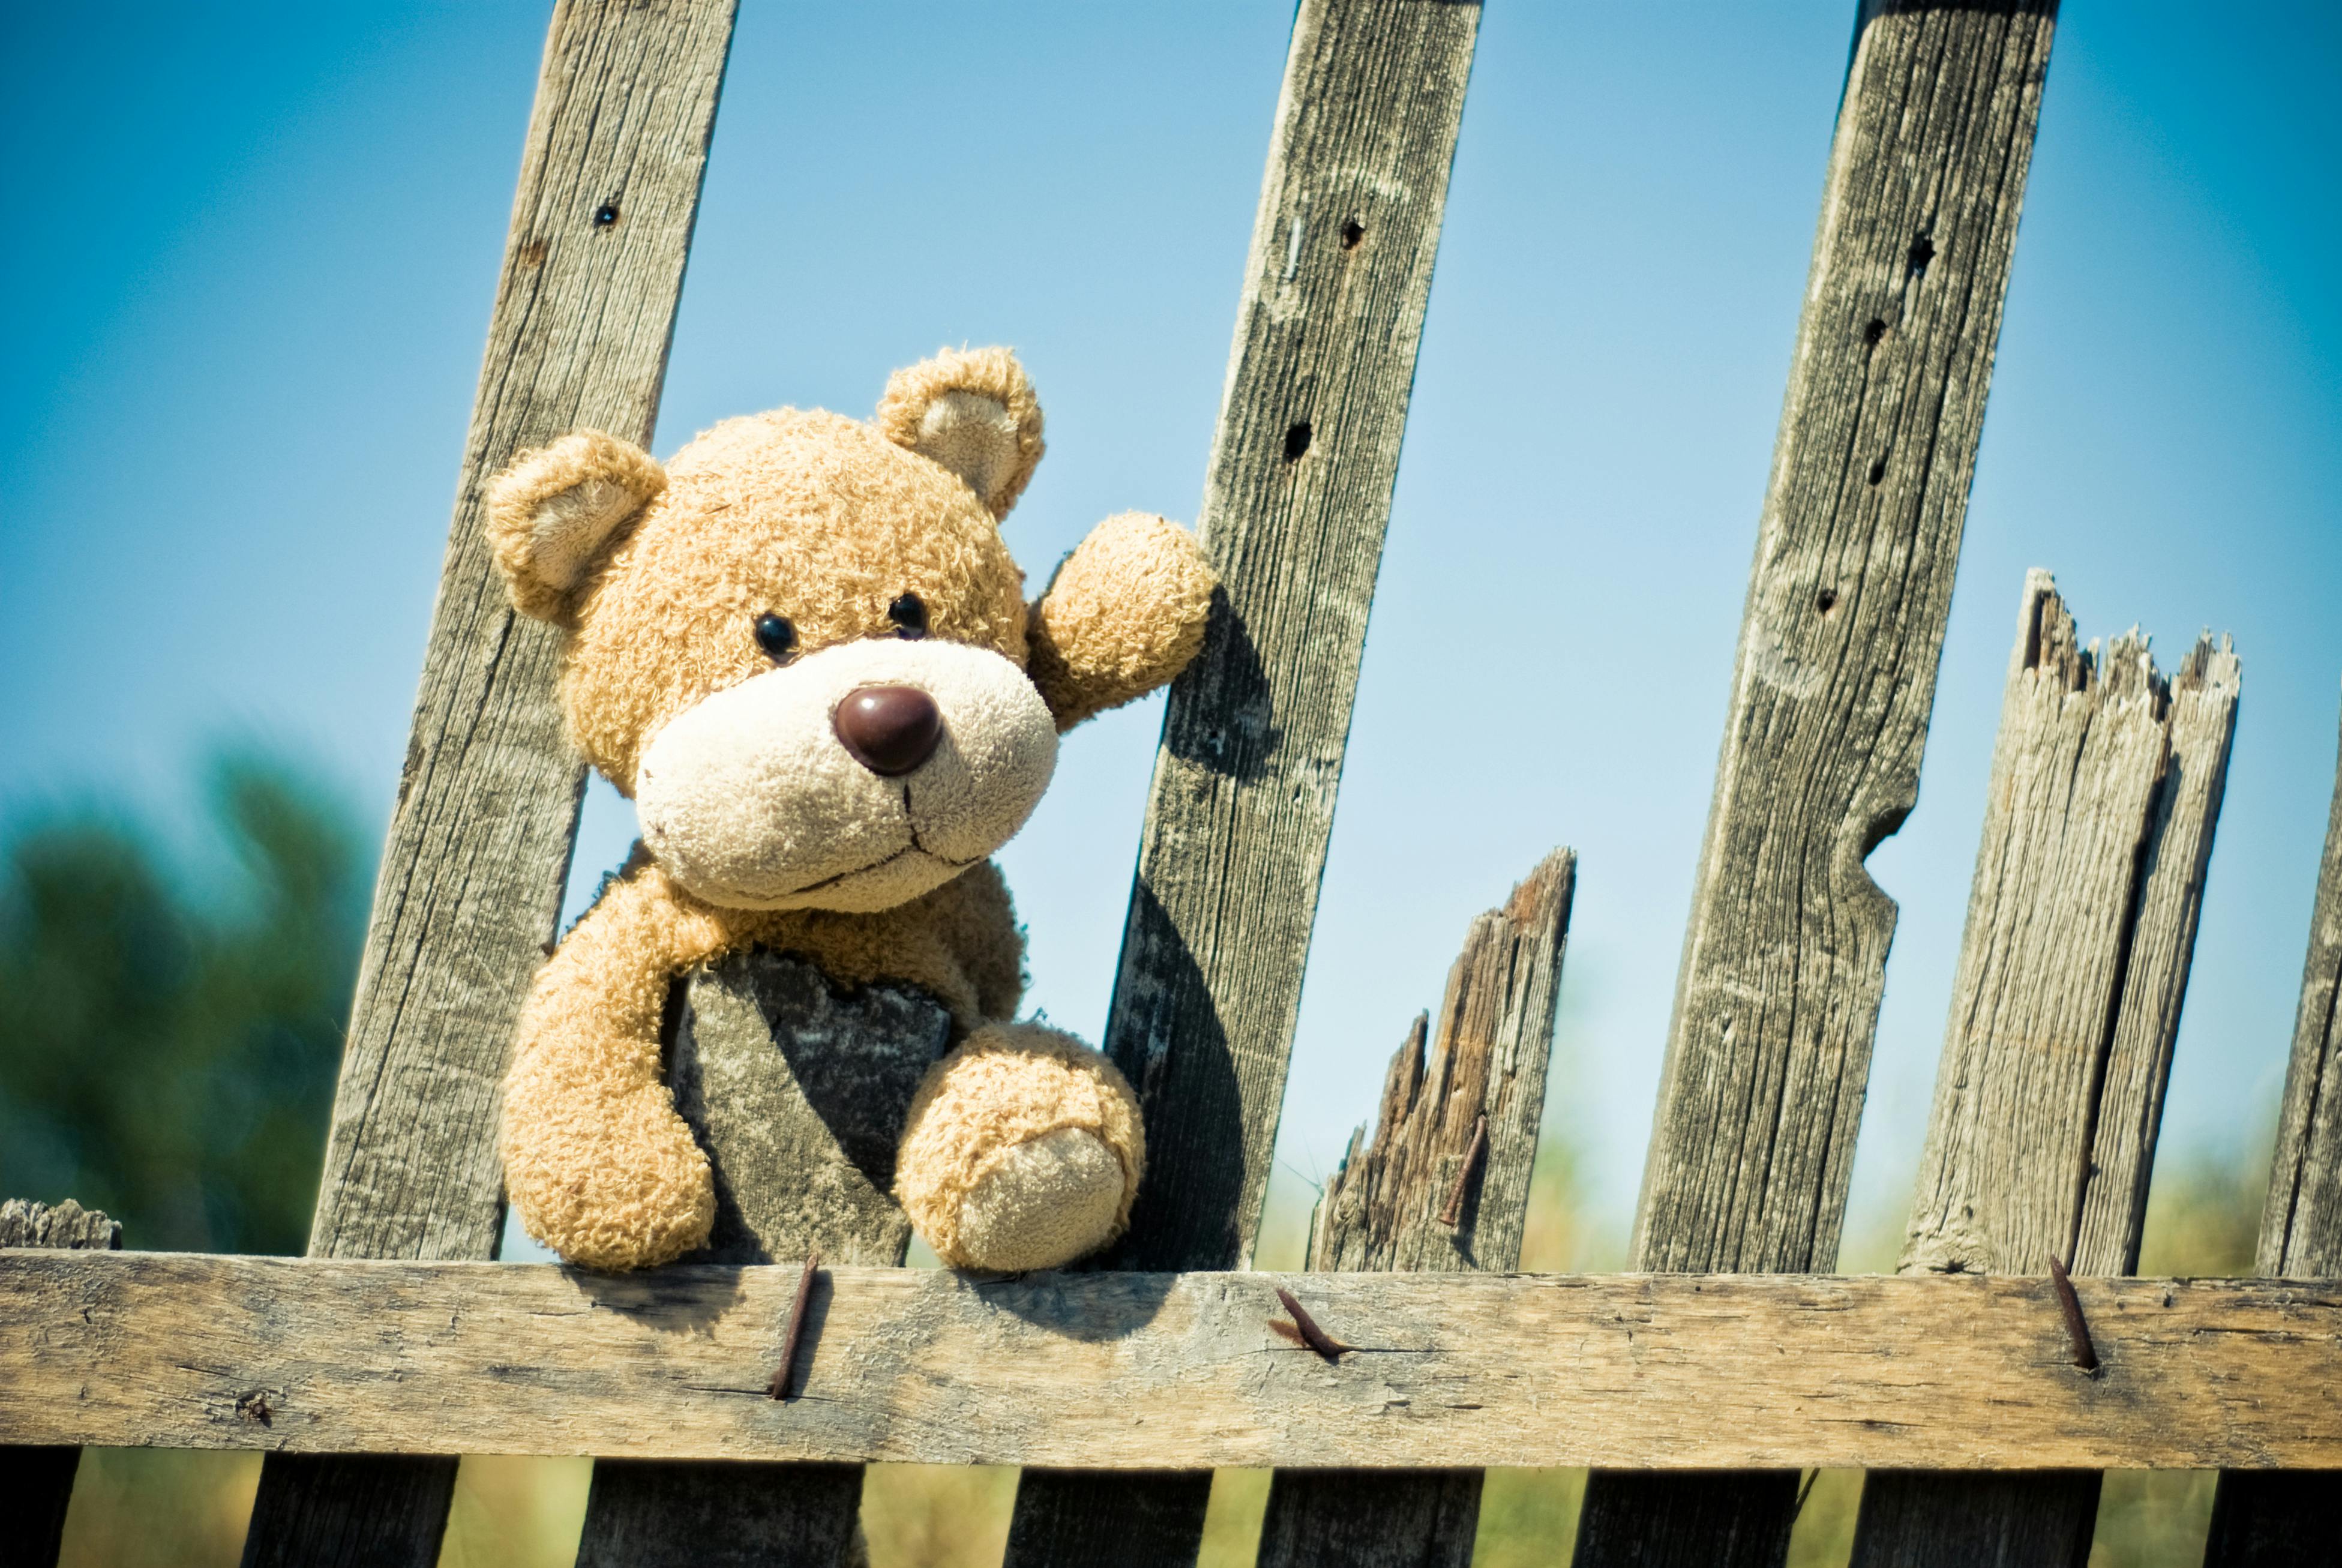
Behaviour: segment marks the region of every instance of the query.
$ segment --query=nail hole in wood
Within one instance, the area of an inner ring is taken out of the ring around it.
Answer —
[[[593,215],[593,223],[597,227],[608,227],[617,221],[619,215],[618,209],[614,204],[605,203],[596,208]]]
[[[1363,237],[1365,232],[1363,225],[1355,217],[1342,224],[1339,233],[1340,245],[1345,251],[1355,248]]]
[[[1867,481],[1870,485],[1876,486],[1881,483],[1885,474],[1887,464],[1887,460],[1883,456],[1874,462],[1868,472]]]
[[[1312,427],[1308,421],[1301,421],[1291,425],[1286,434],[1283,449],[1284,459],[1288,462],[1296,460],[1307,452],[1312,439]]]
[[[1838,595],[1834,588],[1823,588],[1818,594],[1816,600],[1817,611],[1825,614],[1828,614],[1836,605]]]
[[[1887,325],[1882,319],[1874,317],[1867,323],[1863,332],[1863,340],[1867,345],[1875,345],[1882,341],[1887,331]]]
[[[1923,230],[1914,237],[1908,251],[1907,260],[1907,269],[1914,275],[1923,275],[1936,255],[1936,250],[1929,234]]]

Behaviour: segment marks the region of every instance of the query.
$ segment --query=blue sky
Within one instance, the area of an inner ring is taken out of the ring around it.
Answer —
[[[1330,1165],[1413,1011],[1434,1001],[1464,924],[1557,841],[1583,855],[1550,1115],[1581,1144],[1613,1223],[1631,1207],[1850,22],[1848,1],[1626,7],[1495,0],[1482,30],[1302,1017],[1283,1154],[1288,1183]],[[0,142],[12,172],[0,501],[0,814],[96,788],[184,814],[195,761],[221,737],[258,734],[314,758],[377,828],[389,807],[547,12],[541,5],[12,8],[0,21]],[[2142,624],[2170,661],[2202,626],[2234,632],[2247,669],[2243,715],[2172,1091],[2166,1150],[2247,1144],[2266,1121],[2282,1074],[2332,773],[2342,646],[2342,311],[2336,300],[2342,18],[2299,0],[2252,14],[2153,3],[2070,6],[2057,43],[1917,813],[1870,864],[1902,909],[1856,1183],[1858,1215],[1901,1209],[1939,1046],[2013,614],[2027,566],[2055,568],[2087,637]],[[656,444],[663,454],[720,416],[788,402],[866,414],[890,369],[946,343],[1006,341],[1023,354],[1048,411],[1052,452],[1008,535],[1036,573],[1112,511],[1196,513],[1291,14],[1285,5],[816,7],[745,0]],[[1043,811],[1004,856],[1033,938],[1034,1004],[1094,1039],[1104,1019],[1160,699],[1077,734]],[[624,852],[627,809],[605,789],[589,801],[580,885]]]

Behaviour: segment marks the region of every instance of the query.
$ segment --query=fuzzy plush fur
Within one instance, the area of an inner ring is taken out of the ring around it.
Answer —
[[[658,1024],[674,977],[750,945],[806,954],[838,986],[906,980],[944,1002],[960,1042],[918,1091],[897,1163],[897,1198],[941,1258],[964,1267],[1053,1267],[1105,1243],[1126,1224],[1146,1158],[1136,1098],[1109,1062],[1065,1034],[1012,1020],[1022,993],[1022,945],[1005,884],[986,858],[1020,826],[1048,782],[1057,732],[1174,678],[1201,645],[1214,582],[1191,535],[1161,519],[1126,514],[1098,526],[1030,606],[998,528],[1042,455],[1041,410],[1012,355],[990,349],[943,355],[893,377],[874,424],[793,409],[724,422],[661,465],[624,441],[584,431],[516,460],[489,490],[488,540],[518,609],[568,631],[562,693],[568,732],[589,760],[641,806],[646,842],[543,969],[526,1004],[506,1088],[502,1146],[510,1196],[528,1230],[572,1262],[615,1270],[667,1262],[705,1241],[715,1203],[707,1164],[660,1077]],[[943,715],[937,751],[907,775],[879,777],[851,760],[828,721],[843,697],[871,685],[915,685]],[[925,607],[925,636],[908,638],[895,606],[910,594]],[[756,630],[770,616],[790,624],[786,648]]]

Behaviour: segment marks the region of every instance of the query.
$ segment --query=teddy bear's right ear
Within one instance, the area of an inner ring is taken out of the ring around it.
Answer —
[[[617,530],[666,487],[666,474],[657,462],[631,443],[597,432],[579,431],[517,457],[488,484],[486,506],[487,541],[517,611],[534,617],[567,625],[575,610],[574,596],[595,555]]]
[[[1006,516],[1029,481],[1044,452],[1043,420],[1038,402],[1015,355],[1004,347],[942,351],[932,358],[893,374],[876,412],[876,427],[887,439],[939,464],[964,481],[997,520]]]

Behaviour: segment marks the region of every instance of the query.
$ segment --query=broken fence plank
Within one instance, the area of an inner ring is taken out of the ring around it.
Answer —
[[[839,992],[806,959],[758,950],[736,954],[681,982],[684,1003],[666,1056],[677,1109],[693,1127],[716,1172],[718,1207],[709,1244],[691,1261],[736,1263],[797,1263],[816,1252],[833,1263],[893,1267],[904,1261],[911,1228],[890,1194],[896,1143],[920,1079],[949,1045],[950,1016],[940,1003],[915,988],[881,984]],[[661,1459],[615,1459],[596,1463],[577,1560],[578,1568],[836,1568],[857,1536],[864,1473],[855,1463],[714,1463]],[[766,1352],[769,1375],[778,1375],[786,1333],[777,1330]],[[816,1289],[804,1331],[816,1340],[825,1291]]]
[[[1990,776],[1987,806],[1902,1272],[2038,1274],[2057,1261],[2090,1274],[2127,1274],[2137,1263],[2155,1146],[2237,718],[2241,673],[2234,652],[2201,637],[2167,683],[2136,631],[2086,651],[2048,573],[2033,571],[2025,584]],[[1867,1478],[1851,1559],[1857,1568],[1942,1562],[1987,1568],[2058,1568],[2088,1554],[2101,1479],[2095,1470],[1972,1477],[1907,1470]]]
[[[1637,1466],[2286,1467],[2342,1465],[2342,1285],[2298,1282],[2081,1279],[2076,1285],[2103,1364],[2095,1376],[2078,1372],[2049,1282],[2021,1277],[1216,1273],[966,1276],[937,1270],[836,1268],[801,1353],[799,1397],[775,1402],[765,1388],[801,1273],[796,1266],[682,1265],[617,1277],[541,1265],[0,1252],[0,1430],[26,1442],[345,1452],[586,1453],[630,1457],[1150,1467],[1603,1465]],[[1355,1352],[1333,1364],[1273,1333],[1281,1287]]]
[[[1564,847],[1544,859],[1499,907],[1476,918],[1448,976],[1435,1039],[1419,1016],[1389,1070],[1372,1143],[1360,1132],[1318,1201],[1307,1264],[1311,1270],[1446,1273],[1514,1270],[1518,1264],[1554,1028],[1555,1005],[1574,889],[1576,856]],[[1259,1568],[1467,1568],[1475,1543],[1482,1472],[1451,1469],[1404,1473],[1286,1469],[1274,1473],[1258,1557]]]
[[[1170,695],[1104,1047],[1138,1088],[1147,1119],[1148,1170],[1117,1266],[1156,1269],[1234,1266],[1248,1259],[1271,1163],[1303,978],[1480,13],[1476,0],[1300,0],[1278,104],[1200,520],[1204,546],[1223,581],[1202,653]],[[1087,1543],[1110,1537],[1128,1568],[1193,1563],[1210,1482],[1204,1474],[1115,1480],[1028,1472],[1021,1480],[1006,1568],[1088,1568]]]
[[[2258,1245],[2257,1269],[2264,1275],[2342,1276],[2342,750],[2338,750],[2336,786],[2315,894],[2302,986]],[[2342,1520],[2342,1474],[2297,1473],[2276,1475],[2230,1471],[2219,1478],[2205,1568],[2321,1568],[2331,1561]]]
[[[58,1559],[80,1453],[79,1444],[41,1444],[17,1448],[0,1455],[12,1499],[6,1543],[0,1544],[0,1562],[32,1568],[52,1568]],[[115,1251],[120,1249],[121,1225],[102,1212],[87,1210],[70,1198],[54,1206],[20,1199],[0,1202],[0,1248]]]
[[[516,452],[582,425],[647,444],[652,434],[734,18],[736,0],[561,0],[547,39],[407,749],[375,890],[309,1249],[318,1257],[491,1258],[499,1240],[504,1208],[494,1135],[500,1082],[521,999],[556,922],[586,771],[565,738],[554,693],[558,639],[552,629],[515,615],[489,561],[480,524],[483,486]],[[402,1465],[350,1461],[265,1468],[246,1538],[245,1567],[355,1562],[428,1568],[435,1562],[455,1473],[452,1462]]]
[[[1636,1221],[1633,1259],[1651,1270],[1802,1271],[1835,1262],[1896,909],[1864,870],[1865,857],[1912,809],[2053,31],[2056,0],[1862,0],[1827,173],[1811,271],[1764,509]],[[1773,1568],[1786,1553],[1797,1476],[1590,1477],[1576,1550],[1586,1567]]]

